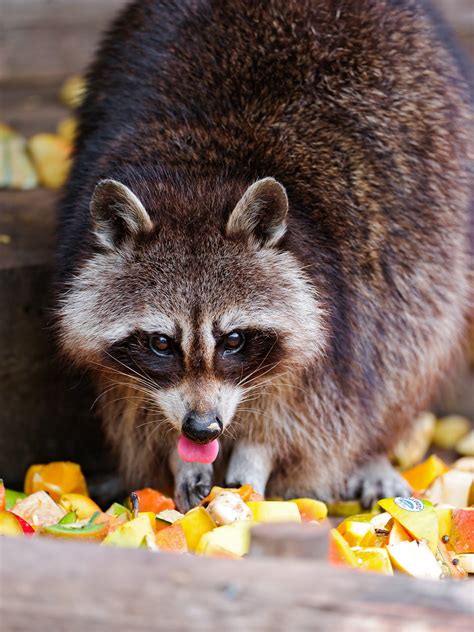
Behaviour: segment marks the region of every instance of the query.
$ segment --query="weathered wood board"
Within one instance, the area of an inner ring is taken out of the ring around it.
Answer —
[[[471,582],[430,582],[398,576],[392,578],[327,566],[324,562],[270,558],[234,561],[109,548],[87,543],[69,543],[38,539],[34,541],[0,538],[0,616],[2,632],[20,632],[126,630],[130,632],[147,632],[152,629],[174,630],[285,631],[318,630],[396,632],[471,631],[474,614],[473,586]]]

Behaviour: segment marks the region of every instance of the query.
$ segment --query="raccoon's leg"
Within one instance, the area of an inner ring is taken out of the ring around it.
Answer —
[[[409,485],[392,466],[386,456],[379,456],[365,464],[355,471],[348,479],[344,496],[347,499],[360,499],[361,504],[365,509],[369,509],[377,500],[387,497],[400,496],[409,496],[411,492]]]
[[[213,468],[212,464],[191,463],[181,461],[178,456],[176,451],[173,452],[170,459],[170,467],[174,476],[175,492],[175,499],[177,506],[180,511],[185,512],[194,507],[208,494],[211,488],[213,473]]]
[[[236,487],[246,484],[251,484],[254,490],[260,494],[264,495],[267,482],[273,468],[274,461],[272,450],[265,445],[238,441],[234,447],[231,454],[225,480],[226,487]]]

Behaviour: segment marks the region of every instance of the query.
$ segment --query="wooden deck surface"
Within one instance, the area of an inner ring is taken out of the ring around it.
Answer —
[[[392,578],[327,566],[324,562],[270,558],[236,561],[199,558],[189,555],[156,554],[146,551],[109,548],[87,543],[70,543],[39,539],[35,541],[2,538],[0,542],[0,616],[2,632],[90,632],[124,630],[132,632],[195,630],[298,632],[302,631],[427,632],[471,632],[474,618],[474,595],[472,582],[431,582],[398,576]]]

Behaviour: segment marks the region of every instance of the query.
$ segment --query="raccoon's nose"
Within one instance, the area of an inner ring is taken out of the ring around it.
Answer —
[[[182,428],[182,433],[189,439],[197,443],[205,444],[217,438],[221,433],[223,429],[223,425],[222,422],[217,415],[213,412],[203,414],[192,411],[187,414],[183,421]]]

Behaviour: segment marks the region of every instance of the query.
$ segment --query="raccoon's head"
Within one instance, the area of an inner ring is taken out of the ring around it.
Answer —
[[[288,201],[284,187],[270,177],[254,183],[243,192],[241,187],[224,203],[221,196],[208,196],[203,204],[202,194],[191,192],[178,203],[164,185],[150,196],[149,188],[129,187],[114,180],[103,180],[97,184],[91,200],[92,227],[94,246],[63,294],[59,317],[62,343],[65,350],[77,363],[110,370],[117,380],[136,380],[137,392],[158,409],[163,421],[196,443],[206,443],[216,438],[231,422],[241,402],[280,377],[307,368],[321,352],[323,344],[322,314],[315,291],[296,258],[281,246],[287,227]]]

